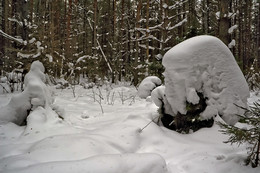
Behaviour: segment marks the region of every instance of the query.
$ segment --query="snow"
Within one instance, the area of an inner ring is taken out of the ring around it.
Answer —
[[[145,99],[149,96],[150,96],[153,89],[162,84],[161,80],[156,76],[149,76],[144,79],[143,80],[140,84],[138,88],[138,96],[141,98]]]
[[[165,9],[169,7],[168,6],[165,2],[163,5],[163,9],[164,7]]]
[[[100,89],[104,99],[102,103],[104,110],[104,114],[101,113],[99,104],[93,101],[93,89],[85,89],[80,86],[76,86],[76,92],[77,98],[73,98],[72,89],[54,90],[56,96],[55,103],[64,109],[63,120],[56,117],[56,113],[49,109],[39,107],[30,114],[30,120],[27,127],[23,126],[18,126],[12,123],[0,124],[0,173],[22,173],[47,172],[64,173],[68,172],[119,173],[198,173],[205,172],[218,173],[222,172],[237,173],[258,173],[260,168],[253,169],[249,166],[244,166],[243,161],[246,157],[246,145],[240,145],[240,147],[223,143],[229,137],[219,132],[219,126],[215,124],[212,128],[205,128],[191,134],[180,134],[153,123],[149,125],[140,133],[140,129],[144,127],[153,119],[158,116],[157,107],[154,103],[136,97],[134,102],[130,105],[131,99],[122,104],[119,95],[116,91],[122,91],[126,97],[137,93],[135,87],[119,85],[121,86],[104,86]],[[110,88],[111,92],[115,91],[115,101],[113,105],[106,104],[106,92]],[[1,104],[10,99],[10,95],[0,95]],[[248,102],[259,99],[258,95],[253,94]]]
[[[233,38],[232,40],[228,45],[229,48],[233,48],[236,44],[235,40]]]
[[[27,41],[22,39],[16,38],[4,32],[0,29],[0,35],[1,35],[7,38],[17,42],[23,45],[27,45]]]
[[[34,56],[33,54],[33,58],[36,58],[40,56],[44,48],[44,47],[41,46],[41,42],[39,41],[36,42],[37,50],[37,52]]]
[[[21,22],[14,18],[8,18],[8,20],[12,22],[16,22],[18,25],[22,27],[23,26],[23,22]]]
[[[164,160],[158,155],[154,154],[118,154],[110,155],[106,154],[108,155],[95,156],[85,159],[78,161],[63,161],[55,163],[48,163],[37,165],[27,168],[21,170],[20,173],[47,173],[45,172],[51,173],[55,173],[59,172],[66,173],[76,172],[81,173],[89,172],[94,173],[135,173],[140,172],[159,173],[166,173],[166,164]],[[7,173],[16,172],[14,171],[7,171]],[[144,164],[143,165],[144,161],[148,163],[148,165]]]
[[[164,110],[165,114],[173,115],[175,113],[173,113],[169,103],[166,97],[165,92],[165,86],[161,85],[163,86],[159,86],[154,89],[151,94],[151,98],[152,100],[155,104],[157,106],[160,108],[162,108],[164,105]]]
[[[46,54],[46,56],[49,60],[50,63],[53,62],[53,56],[49,54]]]
[[[228,33],[231,34],[235,31],[234,30],[238,28],[238,25],[234,25],[228,29]]]
[[[31,44],[35,42],[36,40],[36,38],[34,36],[33,38],[29,40],[30,45]]]
[[[76,64],[77,64],[82,61],[84,61],[84,59],[89,58],[91,57],[89,55],[85,55],[80,57],[79,57],[76,62]]]
[[[53,100],[49,91],[46,85],[44,84],[45,80],[45,75],[44,73],[45,69],[43,65],[40,61],[34,61],[31,65],[30,71],[26,74],[24,83],[25,85],[25,89],[23,92],[13,96],[7,104],[1,107],[0,108],[0,122],[11,122],[15,123],[19,125],[23,123],[26,118],[27,114],[28,116],[28,111],[33,110],[37,107],[40,106],[45,107],[50,105],[54,101]]]
[[[218,20],[220,17],[220,11],[219,11],[215,13]]]
[[[186,17],[185,19],[184,19],[175,25],[171,27],[169,27],[169,30],[171,30],[180,26],[181,26],[188,21]]]
[[[205,111],[200,115],[204,119],[208,119],[218,114],[223,118],[226,123],[231,124],[235,124],[238,120],[237,114],[241,114],[245,111],[235,105],[246,107],[247,105],[247,99],[249,96],[249,89],[245,79],[232,54],[228,48],[218,39],[212,36],[198,36],[187,40],[177,45],[171,49],[164,55],[162,63],[165,68],[165,73],[164,71],[166,89],[165,90],[166,97],[169,102],[174,113],[180,112],[182,114],[186,114],[186,101],[190,102],[194,104],[198,103],[199,98],[196,92],[202,93],[207,99],[207,106]]]
[[[33,56],[35,54],[26,54],[19,52],[17,52],[17,57],[25,58],[29,58]]]

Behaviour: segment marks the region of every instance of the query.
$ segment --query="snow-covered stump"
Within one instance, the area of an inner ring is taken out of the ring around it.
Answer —
[[[12,122],[18,125],[22,125],[25,121],[30,112],[40,106],[44,108],[48,107],[52,104],[53,100],[49,91],[46,85],[45,84],[45,75],[44,73],[45,69],[43,65],[40,61],[34,61],[31,65],[30,71],[26,74],[24,83],[25,85],[25,90],[21,93],[13,96],[8,104],[0,108],[0,121],[3,122]]]
[[[144,79],[143,79],[138,88],[138,95],[140,98],[145,99],[149,96],[151,96],[151,94],[152,90],[156,88],[156,87],[161,85],[162,83],[160,79],[156,76],[149,76]]]
[[[249,89],[245,79],[232,54],[226,45],[216,37],[210,36],[198,36],[187,40],[177,45],[171,49],[164,55],[162,63],[165,68],[164,77],[165,75],[165,94],[168,102],[173,113],[170,117],[165,115],[166,120],[162,120],[164,124],[168,124],[169,128],[178,129],[182,132],[182,127],[187,133],[187,123],[189,129],[196,130],[202,127],[212,126],[214,117],[219,115],[227,124],[234,125],[238,120],[237,114],[243,114],[244,110],[239,107],[247,107],[247,99],[249,96]],[[197,125],[199,127],[192,128]]]

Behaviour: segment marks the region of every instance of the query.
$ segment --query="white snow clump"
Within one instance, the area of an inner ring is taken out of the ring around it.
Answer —
[[[165,86],[161,85],[163,86],[159,86],[154,89],[151,94],[152,101],[156,104],[155,105],[162,109],[163,109],[163,110],[165,114],[174,115],[174,113],[173,113],[170,105],[166,97],[165,92]]]
[[[160,79],[156,76],[149,76],[144,79],[143,80],[140,84],[138,88],[138,96],[143,99],[145,99],[149,96],[151,95],[152,90],[158,86],[160,86],[162,83]]]
[[[39,106],[43,107],[44,108],[52,104],[53,100],[49,91],[46,85],[45,84],[45,75],[44,73],[45,69],[43,65],[40,61],[34,61],[31,65],[30,71],[26,74],[24,83],[25,85],[25,89],[23,92],[13,96],[7,105],[4,106],[0,108],[0,122],[12,122],[18,125],[21,125],[29,114],[29,111],[33,110]]]
[[[201,115],[201,118],[205,119],[209,119],[218,114],[222,117],[225,122],[232,125],[236,123],[238,120],[237,114],[243,114],[245,111],[237,106],[247,107],[247,99],[249,96],[249,88],[245,79],[232,54],[226,45],[216,37],[210,36],[198,36],[187,40],[177,45],[168,51],[164,56],[162,62],[165,69],[164,75],[165,77],[165,93],[172,110],[176,115],[178,111],[182,114],[186,114],[186,101],[196,105],[200,99],[197,93],[202,93],[206,101],[207,106],[205,110]]]

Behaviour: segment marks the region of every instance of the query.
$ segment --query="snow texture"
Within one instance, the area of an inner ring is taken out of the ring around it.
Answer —
[[[49,60],[50,63],[53,62],[53,58],[52,55],[48,54],[46,54],[46,56]]]
[[[237,114],[243,114],[245,111],[235,105],[246,107],[247,105],[247,99],[249,96],[249,89],[245,79],[232,54],[222,41],[215,37],[211,36],[198,36],[187,40],[177,45],[171,49],[164,55],[162,63],[165,68],[165,73],[164,71],[166,89],[165,90],[166,97],[170,104],[172,110],[176,115],[178,111],[182,114],[186,114],[186,101],[195,104],[199,102],[199,97],[196,92],[202,93],[207,100],[207,106],[205,111],[200,115],[204,119],[209,119],[218,114],[223,118],[226,123],[231,124],[235,124],[238,120]]]
[[[82,61],[84,61],[84,59],[88,58],[92,58],[88,55],[84,55],[84,56],[78,58],[76,62],[76,64],[77,64]]]
[[[56,172],[69,173],[73,172],[82,173],[90,172],[93,173],[149,173],[165,173],[167,172],[165,160],[160,156],[156,154],[122,154],[118,155],[114,154],[115,155],[105,155],[95,156],[85,159],[77,161],[64,161],[53,163],[47,163],[39,165],[36,165],[32,167],[28,167],[22,170],[8,171],[5,173],[11,173],[11,172],[15,173],[19,172],[20,173],[47,173],[45,172],[52,173],[58,173]],[[149,164],[142,164],[147,163]]]
[[[173,113],[170,105],[166,97],[165,92],[165,86],[162,85],[157,87],[152,91],[151,96],[152,100],[155,104],[157,106],[160,108],[162,108],[163,106],[164,112],[165,113],[171,115],[175,114]]]
[[[236,44],[235,40],[233,38],[232,40],[228,45],[229,48],[233,48]]]
[[[17,42],[23,45],[27,45],[27,41],[26,40],[24,41],[23,39],[12,37],[14,36],[8,35],[8,34],[4,32],[0,29],[0,35],[1,35],[7,38]]]
[[[228,136],[219,132],[220,128],[218,125],[214,124],[212,128],[204,128],[192,133],[184,135],[168,129],[153,122],[159,115],[157,111],[158,107],[153,103],[135,96],[135,102],[129,99],[122,103],[118,93],[123,91],[125,98],[136,95],[136,88],[133,86],[129,86],[122,82],[118,85],[106,85],[99,87],[102,94],[105,98],[108,90],[110,88],[111,93],[115,92],[113,105],[106,103],[107,99],[102,100],[102,105],[104,109],[104,114],[101,113],[99,104],[93,101],[93,89],[97,91],[97,87],[90,89],[84,89],[82,86],[76,85],[76,93],[79,97],[75,99],[72,93],[72,89],[67,88],[63,90],[55,90],[55,104],[64,108],[64,120],[60,120],[56,119],[53,111],[48,108],[38,107],[29,115],[27,126],[18,126],[13,123],[0,124],[0,173],[53,173],[88,173],[111,173],[166,173],[165,162],[166,164],[168,173],[245,173],[260,173],[260,167],[254,169],[249,166],[243,165],[247,155],[247,145],[241,144],[239,147],[235,145],[230,145],[222,142],[227,140]],[[0,94],[0,106],[11,98],[11,94]],[[251,103],[260,97],[253,94],[249,101]],[[217,120],[222,121],[218,116]]]
[[[46,85],[45,84],[45,75],[44,73],[45,69],[43,65],[40,61],[34,61],[31,65],[30,71],[26,74],[24,83],[25,85],[25,89],[23,92],[13,96],[9,102],[9,103],[2,107],[0,109],[1,114],[0,115],[0,122],[12,122],[17,124],[20,125],[23,123],[27,116],[29,111],[34,109],[39,106],[44,107],[49,106],[53,101],[53,100],[49,91]]]
[[[234,30],[238,28],[238,25],[234,25],[228,29],[228,33],[231,34],[235,31]]]
[[[151,95],[152,90],[158,86],[160,86],[162,83],[160,79],[158,77],[154,76],[149,76],[144,79],[143,80],[140,84],[138,88],[138,96],[141,98],[145,99],[149,96]]]
[[[188,21],[186,17],[185,19],[184,19],[172,27],[169,27],[169,30],[171,30],[183,25],[185,23]]]

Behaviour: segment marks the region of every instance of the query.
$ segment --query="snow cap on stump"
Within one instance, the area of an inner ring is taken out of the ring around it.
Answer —
[[[205,110],[200,116],[204,119],[208,119],[218,114],[222,117],[225,122],[232,125],[236,123],[238,120],[237,114],[243,114],[245,111],[237,106],[247,107],[247,99],[249,96],[249,88],[246,81],[231,52],[223,42],[217,38],[212,36],[198,36],[187,40],[177,45],[171,49],[164,55],[162,63],[165,68],[164,77],[165,75],[165,92],[167,100],[168,100],[172,110],[175,114],[179,113],[184,114],[187,112],[186,107],[186,101],[194,104],[198,104],[200,99],[197,93],[202,93],[207,100],[207,106]]]

